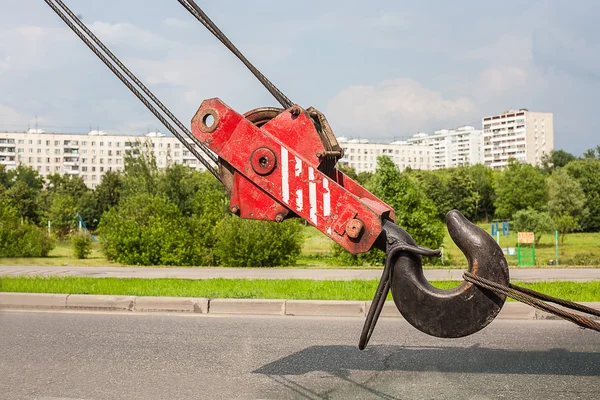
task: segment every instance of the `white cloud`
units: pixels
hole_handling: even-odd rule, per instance
[[[447,99],[439,92],[424,87],[414,80],[406,79],[385,80],[375,85],[354,85],[343,90],[330,100],[327,107],[327,115],[339,135],[360,135],[367,136],[374,133],[377,137],[388,136],[405,136],[420,131],[437,129],[441,126],[453,126],[463,121],[473,113],[475,107],[471,100],[465,97]]]
[[[127,46],[131,49],[146,51],[150,51],[154,54],[159,51],[170,50],[182,46],[179,42],[169,40],[158,34],[148,30],[142,29],[130,23],[119,23],[113,24],[100,21],[97,21],[87,26],[93,32],[109,47],[123,46]]]
[[[169,28],[182,29],[188,29],[188,28],[192,27],[192,25],[191,20],[183,20],[178,18],[170,17],[168,18],[167,18],[162,22],[164,26],[165,26]]]

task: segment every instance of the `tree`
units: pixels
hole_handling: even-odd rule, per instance
[[[585,195],[579,183],[564,170],[558,170],[551,175],[548,179],[548,194],[549,198],[548,205],[548,212],[553,218],[561,235],[561,241],[564,241],[565,234],[581,227],[581,222],[588,216],[589,212],[586,206],[586,202]]]
[[[104,175],[99,185],[96,186],[95,190],[96,206],[100,215],[111,208],[116,206],[120,201],[123,184],[121,175],[119,172],[111,171],[107,171]]]
[[[437,248],[441,246],[444,238],[444,226],[437,218],[438,211],[433,203],[420,188],[417,182],[407,173],[400,173],[397,166],[388,157],[382,156],[378,158],[378,169],[369,184],[368,188],[373,194],[392,207],[396,213],[396,223],[405,229],[415,240],[418,244],[432,248]]]
[[[194,210],[194,204],[195,194],[202,188],[204,181],[200,172],[195,171],[189,167],[180,165],[175,165],[166,169],[163,173],[159,174],[157,191],[171,200],[182,212],[184,216],[189,216],[193,214]]]
[[[498,218],[511,218],[517,211],[531,208],[540,211],[545,207],[547,200],[547,188],[544,175],[540,170],[529,164],[522,164],[512,158],[505,170],[498,176],[496,188],[496,212],[495,216]]]
[[[494,213],[495,209],[494,205],[496,197],[495,187],[496,175],[492,169],[481,164],[477,164],[468,168],[472,181],[473,179],[474,190],[477,195],[477,200],[475,206],[473,219],[478,220],[484,220],[487,222]]]
[[[550,233],[554,230],[555,224],[550,215],[546,212],[542,212],[529,208],[528,209],[517,211],[513,216],[512,225],[514,230],[518,232],[533,232],[535,237],[535,244],[538,244],[543,234]]]
[[[158,189],[158,179],[159,173],[155,156],[151,148],[151,143],[147,142],[142,146],[142,151],[134,153],[126,153],[125,158],[125,165],[123,174],[121,195],[126,197],[142,193],[156,194]]]
[[[54,193],[52,196],[51,204],[46,214],[47,219],[51,221],[51,228],[54,234],[61,240],[63,240],[67,238],[71,232],[77,228],[77,222],[76,218],[77,212],[77,202],[73,197],[65,193]]]
[[[578,182],[584,194],[585,202],[585,207],[588,211],[587,216],[583,217],[581,221],[581,228],[586,231],[600,231],[600,159],[594,159],[588,158],[571,162],[565,167],[565,171]]]
[[[358,180],[358,174],[357,174],[355,169],[347,164],[337,164],[337,169],[353,180],[356,181]]]
[[[469,172],[468,168],[464,167],[445,169],[433,171],[411,171],[410,174],[418,179],[423,190],[436,206],[440,220],[444,220],[447,212],[454,209],[458,210],[468,217],[473,218],[475,215],[475,211],[479,196],[475,189],[475,184]]]
[[[584,152],[584,158],[587,159],[592,159],[599,158],[600,160],[600,145],[599,145],[595,148],[589,149]]]
[[[550,173],[555,170],[561,168],[565,166],[569,163],[576,160],[577,158],[576,156],[563,150],[554,150],[549,153],[544,154],[542,158],[542,168],[546,173]]]
[[[44,182],[43,178],[33,168],[21,165],[18,165],[16,169],[7,171],[2,178],[4,182],[3,185],[6,189],[4,192],[4,200],[11,206],[15,208],[20,218],[25,221],[30,221],[35,224],[39,224],[41,215],[41,195]]]

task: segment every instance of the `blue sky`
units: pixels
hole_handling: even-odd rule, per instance
[[[554,112],[555,146],[577,154],[600,143],[599,93],[600,89],[600,1],[425,1],[305,1],[301,2],[208,0],[198,3],[250,60],[290,98],[304,107],[312,105],[325,112],[338,136],[361,137],[382,141],[468,124],[481,127],[481,117],[512,108]],[[0,0],[0,130],[23,130],[37,122],[45,131],[84,132],[93,127],[116,133],[144,133],[162,126],[66,27],[42,0]],[[65,0],[75,13],[133,70],[182,121],[188,122],[203,99],[217,96],[239,112],[276,103],[243,66],[174,0]]]

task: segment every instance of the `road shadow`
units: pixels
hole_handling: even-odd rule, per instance
[[[600,375],[600,353],[574,352],[563,349],[553,349],[545,351],[537,351],[494,349],[475,346],[466,348],[462,347],[440,347],[382,346],[372,346],[361,352],[354,346],[313,346],[265,365],[253,371],[255,373],[269,375],[300,375],[316,371],[327,372],[340,377],[349,375],[350,371],[398,371],[464,373],[549,375],[594,376]]]
[[[373,373],[372,378],[384,371],[486,374],[498,374],[594,376],[600,375],[600,353],[574,352],[563,349],[554,349],[542,351],[511,350],[484,348],[476,345],[468,348],[461,347],[391,346],[387,345],[371,346],[364,351],[360,351],[354,346],[312,346],[293,354],[264,365],[252,373],[263,374],[286,389],[293,397],[314,400],[329,398],[330,390],[325,389],[315,382],[308,384],[302,375],[313,372],[324,373],[339,380],[333,387],[344,386],[355,396],[391,400],[401,399],[394,393],[387,393],[381,388],[376,388],[368,382],[361,382],[354,374],[358,371]]]

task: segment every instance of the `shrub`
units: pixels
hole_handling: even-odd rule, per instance
[[[50,251],[54,246],[54,240],[42,229],[26,221],[21,221],[16,210],[12,208],[4,206],[0,206],[0,257],[46,257]]]
[[[228,216],[219,222],[216,231],[216,242],[214,250],[222,265],[234,267],[265,267],[293,265],[301,251],[303,236],[301,232],[301,225],[295,220],[290,220],[279,223],[246,220],[233,216]]]
[[[540,212],[530,208],[526,210],[520,210],[514,214],[512,223],[514,231],[521,232],[534,232],[535,238],[535,243],[538,245],[543,233],[551,233],[554,229],[554,222],[548,213],[544,212]]]
[[[131,265],[202,265],[202,260],[195,249],[193,236],[186,221],[177,206],[165,198],[145,193],[126,198],[118,207],[111,209],[103,214],[99,227],[102,249],[108,259]]]
[[[76,234],[72,236],[71,240],[73,248],[74,256],[78,259],[84,259],[88,257],[91,252],[92,240],[91,236],[86,232],[82,232]]]

